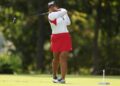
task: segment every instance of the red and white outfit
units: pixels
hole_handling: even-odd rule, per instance
[[[71,23],[67,13],[67,10],[62,8],[61,7],[60,11],[54,12],[49,13],[48,17],[51,27],[52,31],[51,40],[51,50],[54,52],[70,51],[72,50],[72,46],[71,39],[69,32],[67,28],[68,24],[69,26],[70,24]]]

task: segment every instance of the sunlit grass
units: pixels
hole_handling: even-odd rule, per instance
[[[52,83],[52,79],[50,75],[0,75],[0,86],[102,86],[104,85],[100,85],[97,83],[102,82],[102,77],[100,76],[77,76],[71,75],[67,76],[66,80],[66,84],[58,84]],[[107,86],[120,86],[120,76],[115,76],[117,77],[113,76],[110,76],[106,78],[106,82],[110,82],[110,85]]]

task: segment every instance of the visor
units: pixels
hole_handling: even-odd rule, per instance
[[[56,5],[55,1],[52,1],[48,3],[48,8],[50,8],[52,6]]]

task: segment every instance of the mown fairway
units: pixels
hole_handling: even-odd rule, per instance
[[[80,76],[68,75],[66,79],[66,84],[60,84],[52,83],[52,79],[50,75],[0,75],[0,86],[105,86],[105,85],[100,85],[97,83],[102,82],[102,77],[98,76]],[[120,86],[120,76],[108,76],[106,79],[107,82],[110,82],[110,85],[106,85],[108,86]]]

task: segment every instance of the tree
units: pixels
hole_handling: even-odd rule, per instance
[[[38,28],[38,34],[37,32],[38,36],[37,47],[37,69],[41,69],[43,72],[45,68],[44,64],[45,65],[44,63],[45,61],[45,56],[44,49],[44,45],[46,37],[45,37],[47,30],[46,32],[45,21],[45,17],[43,16],[39,16],[38,24],[39,26],[38,25],[39,30]],[[45,8],[46,4],[47,1],[40,0],[42,1],[38,0],[37,3],[38,1],[38,5],[40,12],[41,13],[45,12]],[[42,5],[42,9],[41,7]]]

